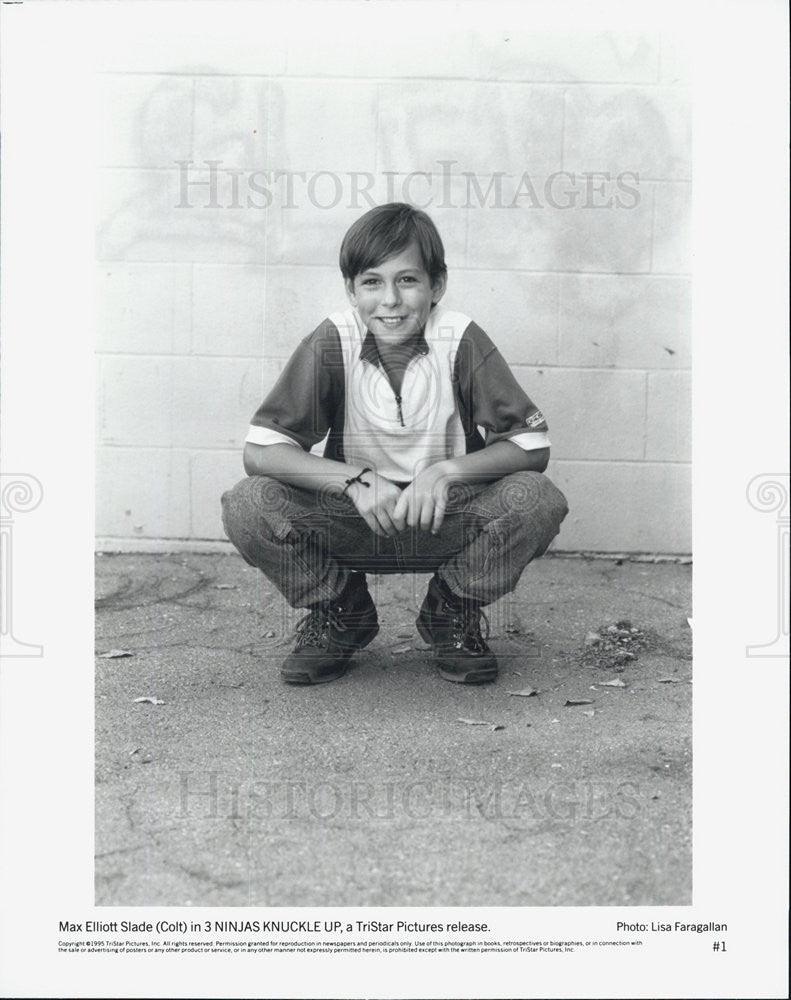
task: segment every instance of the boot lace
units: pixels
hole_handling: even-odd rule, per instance
[[[297,637],[296,650],[305,647],[319,647],[328,648],[330,640],[330,628],[340,631],[347,631],[348,627],[343,621],[341,617],[343,609],[338,606],[330,606],[323,608],[317,608],[310,612],[298,623],[296,629]]]
[[[445,605],[452,617],[452,625],[455,644],[476,652],[483,652],[487,649],[486,642],[490,634],[490,625],[487,617],[481,608],[468,605],[459,608],[455,608]],[[485,624],[485,636],[481,631],[481,619]]]

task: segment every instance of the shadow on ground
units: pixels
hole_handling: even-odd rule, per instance
[[[488,610],[501,676],[496,684],[476,688],[446,683],[436,675],[413,623],[428,577],[381,577],[370,580],[383,628],[344,678],[315,688],[286,687],[277,670],[301,613],[287,608],[274,588],[235,554],[165,555],[102,555],[97,558],[96,760],[96,903],[100,905],[302,906],[683,905],[691,903],[691,699],[690,566],[547,557],[527,568],[517,592]],[[592,631],[607,639],[606,626],[626,622],[645,638],[632,659],[591,655]],[[99,655],[114,650],[134,655],[108,658]],[[529,697],[511,694],[531,687],[539,692]]]

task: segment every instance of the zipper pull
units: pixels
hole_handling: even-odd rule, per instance
[[[395,398],[397,405],[398,415],[401,426],[404,427],[405,425],[402,412],[401,406],[402,402],[402,397],[396,393]]]

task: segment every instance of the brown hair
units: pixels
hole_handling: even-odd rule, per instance
[[[353,280],[360,273],[379,264],[400,252],[413,243],[418,246],[426,272],[433,284],[448,273],[444,258],[444,246],[434,223],[426,213],[405,203],[391,203],[373,208],[353,223],[345,235],[341,245],[339,261],[341,271],[345,279]]]

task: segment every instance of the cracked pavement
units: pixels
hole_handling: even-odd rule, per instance
[[[343,679],[313,688],[284,686],[277,672],[302,613],[288,608],[268,581],[233,552],[211,554],[99,555],[96,561],[96,905],[245,906],[483,906],[688,905],[691,901],[691,569],[689,565],[546,556],[527,568],[515,593],[487,610],[501,673],[497,683],[480,687],[449,684],[439,678],[413,625],[428,576],[369,577],[382,629]],[[583,666],[582,657],[587,634],[626,619],[651,637],[650,646],[623,667]],[[134,654],[113,659],[98,655],[114,648]],[[530,698],[510,694],[529,687],[539,692]],[[139,697],[156,697],[164,704],[134,703]]]

